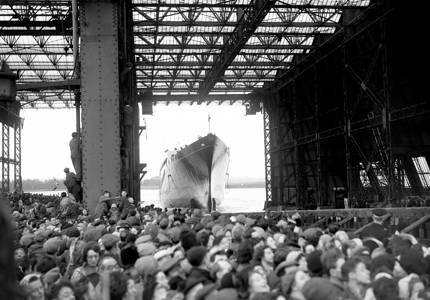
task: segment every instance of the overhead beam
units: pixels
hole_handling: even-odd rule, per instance
[[[194,2],[196,1],[187,2],[183,1],[179,2],[170,0],[156,3],[142,0],[138,4],[135,0],[132,7],[135,8],[155,7],[155,6],[171,8],[183,7],[186,8],[201,8],[205,7],[212,8],[247,8],[247,2],[231,1],[202,1]],[[279,8],[302,9],[331,9],[354,8],[359,8],[364,5],[360,5],[360,1],[348,1],[344,4],[333,4],[324,2],[318,3],[312,3],[309,1],[303,1],[304,5],[299,2],[290,3],[288,2],[278,1],[274,7]],[[68,7],[69,0],[4,0],[5,3],[12,5],[44,5],[48,4],[58,6],[63,6]]]
[[[252,67],[256,66],[285,67],[292,66],[293,64],[289,62],[269,61],[263,61],[265,62],[257,61],[254,62],[250,61],[234,61],[229,64],[229,66],[248,66]],[[153,63],[143,62],[141,61],[136,63],[137,66],[153,66],[151,65],[160,66],[170,66],[172,65],[172,61],[160,61]],[[194,61],[186,61],[180,62],[180,66],[194,66],[198,67],[202,65],[202,63],[196,60]],[[211,62],[207,62],[207,63],[203,65],[211,66],[212,68],[212,64]]]
[[[191,95],[153,95],[149,98],[145,98],[145,101],[160,102],[181,102],[188,101],[200,103],[208,101],[210,102],[215,101],[254,101],[258,100],[255,94],[249,93],[247,94],[225,94],[217,95],[211,94],[203,97],[195,94]]]
[[[72,26],[71,19],[70,22],[66,22],[61,20],[50,20],[46,21],[36,20],[29,20],[21,21],[23,20],[18,21],[10,20],[1,20],[0,23],[0,27],[13,28],[22,28],[39,27],[60,28],[65,26],[63,25],[67,25]]]
[[[291,83],[302,74],[328,57],[335,51],[344,45],[355,39],[360,34],[372,26],[382,18],[387,16],[392,10],[387,11],[374,17],[372,14],[379,5],[375,4],[368,7],[358,16],[348,24],[341,28],[326,41],[313,51],[312,51],[298,64],[296,64],[294,68],[291,68],[278,75],[280,79],[264,88],[273,92],[277,91]],[[345,32],[345,28],[352,32],[350,35],[344,39],[343,36]]]
[[[235,27],[234,33],[240,27],[246,35],[246,32],[252,28],[243,27],[241,23],[246,22],[247,25],[252,26],[251,22],[257,18],[260,15],[264,13],[265,16],[273,6],[274,0],[256,0],[254,5],[251,5],[253,11],[244,12],[244,17],[247,13],[248,17],[244,18],[243,17],[237,22],[232,22],[204,21],[165,21],[149,20],[135,21],[134,26],[138,27],[155,26],[180,27],[190,27],[194,29],[197,27],[212,27],[219,28],[220,26],[225,27]],[[269,22],[264,22],[263,23],[264,16],[255,27],[254,32],[257,27],[287,27],[292,28],[296,27],[301,28],[312,28],[316,27],[331,28],[336,28],[341,26],[335,22],[291,22],[287,21]],[[267,5],[270,4],[269,10],[265,11],[264,5]]]
[[[61,31],[53,29],[2,29],[1,31],[1,35],[6,36],[66,36],[72,36],[72,30],[67,30]]]
[[[200,85],[199,92],[200,96],[206,96],[220,79],[220,78],[231,63],[232,63],[236,56],[245,45],[257,28],[262,22],[267,14],[277,1],[275,0],[255,0],[252,5],[248,6],[244,11],[236,26],[234,31],[225,43],[220,55],[215,57],[213,64],[213,68],[209,71],[204,82]]]
[[[173,28],[169,30],[165,31],[159,31],[157,34],[160,36],[176,36],[182,34],[189,36],[229,36],[234,31],[226,31],[220,32],[216,30],[212,31],[187,31],[189,27],[183,27],[179,28]],[[280,33],[276,31],[269,32],[271,31],[263,32],[265,31],[254,32],[253,36],[268,36],[297,37],[314,37],[316,34],[313,32],[301,33],[303,32],[290,32]],[[152,29],[147,31],[135,31],[134,34],[139,37],[143,36],[147,36],[154,37],[154,32]]]
[[[19,91],[31,91],[52,90],[58,89],[62,90],[66,89],[71,90],[78,89],[80,86],[80,79],[70,79],[72,80],[56,81],[41,82],[25,83],[17,84],[16,86],[16,90]]]
[[[185,87],[184,88],[182,84],[181,87],[175,87],[175,86],[171,88],[169,87],[152,87],[155,94],[156,92],[163,93],[176,93],[183,94],[192,93],[196,93],[199,91],[195,88],[191,88]],[[239,94],[244,93],[249,93],[251,92],[256,88],[251,86],[249,87],[227,87],[219,88],[217,87],[212,90],[212,92],[217,93],[235,93]],[[138,83],[139,89],[138,90],[144,89],[143,90],[150,88],[149,85],[145,86],[139,85],[139,81]]]
[[[246,42],[252,34],[250,34],[248,38],[244,41],[239,36],[236,43],[241,42],[241,47],[234,52],[239,53],[243,49],[255,49],[262,50],[269,49],[278,49],[283,50],[287,49],[302,50],[308,50],[316,48],[315,46],[311,45],[298,45],[294,44],[284,45],[276,44],[272,45],[268,44],[250,45],[245,45]],[[208,51],[220,50],[224,51],[229,48],[227,48],[226,44],[210,45],[212,44],[184,44],[185,48],[190,49],[204,49]],[[136,44],[135,48],[136,50],[143,49],[177,49],[182,46],[178,44],[154,44]],[[212,53],[206,53],[211,54],[218,55],[217,51]],[[242,33],[246,33],[246,29],[245,31]],[[235,43],[230,46],[234,46]],[[137,55],[140,52],[136,52]],[[265,0],[270,1],[272,0]]]
[[[230,8],[235,9],[240,8],[244,9],[249,5],[245,2],[231,1],[215,1],[211,2],[207,1],[201,2],[185,2],[177,3],[177,1],[166,1],[164,2],[158,2],[157,6],[169,8],[175,8],[179,7],[190,8]],[[342,5],[322,4],[313,4],[308,1],[304,2],[306,4],[289,3],[278,1],[276,5],[273,6],[276,8],[303,9],[332,9],[355,8],[360,8],[364,5],[359,5],[357,1],[352,1],[351,4]],[[150,7],[154,7],[155,5],[146,1],[142,3],[135,3],[133,7],[141,8]],[[17,2],[21,2],[25,0],[17,0]]]

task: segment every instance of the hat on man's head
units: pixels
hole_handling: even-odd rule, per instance
[[[201,246],[195,246],[191,248],[186,252],[186,256],[188,260],[193,267],[197,267],[201,265],[205,256],[207,252],[207,250],[205,247]]]
[[[147,224],[144,230],[144,234],[146,235],[150,235],[154,240],[157,237],[158,233],[158,226],[154,224],[150,223],[151,224]]]
[[[212,217],[215,222],[222,214],[221,213],[217,211],[213,211],[211,214]]]
[[[164,260],[160,265],[159,267],[160,271],[164,272],[168,272],[169,271],[174,267],[179,264],[181,259],[178,257],[173,257],[173,258],[168,260]]]
[[[297,267],[299,265],[298,262],[294,261],[283,261],[275,268],[274,272],[276,276],[281,277],[282,277],[281,272],[286,269],[292,267]]]
[[[317,277],[313,277],[307,281],[304,285],[302,289],[303,294],[307,300],[326,300],[328,299],[333,300],[337,300],[344,299],[343,296],[344,296],[340,289],[334,288],[333,284],[331,283],[329,279],[325,278]]]
[[[20,239],[20,244],[25,247],[27,247],[31,245],[33,243],[34,239],[34,235],[30,233],[28,234],[23,235]]]
[[[218,231],[222,230],[223,228],[224,227],[218,224],[215,224],[212,228],[212,234],[215,235],[219,232]]]
[[[423,257],[423,256],[418,250],[410,248],[411,249],[406,250],[400,257],[400,261],[399,261],[401,266],[408,274],[415,273],[415,274],[420,275],[424,274],[427,266],[427,264]]]
[[[172,227],[174,228],[170,228],[168,231],[170,238],[171,239],[173,243],[178,243],[180,241],[181,229],[177,227]]]
[[[236,216],[236,220],[237,222],[243,224],[241,225],[245,225],[246,219],[245,215],[241,214],[240,214]]]
[[[208,300],[235,300],[239,299],[238,294],[236,289],[232,288],[225,288],[216,291],[210,294],[205,298]]]
[[[110,249],[115,246],[115,244],[119,241],[119,237],[116,236],[112,234],[106,234],[102,236],[101,239],[103,245],[106,249]]]
[[[171,258],[172,252],[168,249],[163,249],[158,251],[153,255],[156,260],[158,261],[167,256],[170,256]]]
[[[323,267],[321,259],[322,251],[320,250],[316,250],[312,252],[306,257],[306,259],[307,263],[309,272],[314,275],[320,276],[322,275]]]
[[[146,243],[147,242],[152,241],[152,237],[148,234],[147,235],[143,235],[138,237],[135,241],[135,244],[136,246],[142,243]]]
[[[376,208],[371,211],[373,215],[378,216],[376,217],[381,217],[387,215],[388,213],[386,209],[382,208]]]
[[[145,243],[141,243],[137,245],[137,250],[140,257],[147,256],[152,256],[156,250],[156,249],[155,245],[151,242],[147,242]]]
[[[48,239],[43,245],[43,250],[48,254],[55,254],[58,250],[63,242],[60,238],[56,237],[55,237]]]
[[[96,241],[97,243],[98,239],[102,236],[101,230],[100,229],[95,227],[96,228],[90,228],[85,231],[83,239],[86,242],[92,241]]]
[[[149,275],[154,275],[158,269],[158,263],[156,259],[154,257],[150,256],[144,256],[146,257],[141,257],[137,259],[134,265],[137,271],[141,276],[146,274]]]
[[[266,233],[263,228],[256,226],[254,227],[253,228],[253,232],[252,230],[251,236],[252,238],[263,239],[266,237]]]

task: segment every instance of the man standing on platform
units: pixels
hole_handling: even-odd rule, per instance
[[[388,229],[383,224],[383,223],[386,218],[388,214],[387,210],[383,208],[376,208],[372,210],[372,216],[373,222],[370,223],[362,230],[360,234],[360,238],[363,239],[367,237],[375,238],[384,243],[385,243],[388,238],[389,234]]]
[[[77,132],[73,132],[72,134],[72,138],[69,143],[70,150],[72,163],[76,173],[77,180],[80,181],[82,180],[81,177],[81,148],[80,138],[78,133]]]
[[[76,201],[76,202],[80,203],[82,202],[81,191],[81,187],[78,181],[77,177],[74,173],[69,171],[69,168],[65,168],[64,171],[66,175],[66,180],[65,178],[64,184],[66,187],[69,193],[71,193],[74,197]]]

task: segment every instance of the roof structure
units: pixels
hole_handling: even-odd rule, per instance
[[[140,92],[151,90],[155,101],[202,102],[217,102],[246,100],[252,92],[276,80],[280,73],[294,66],[297,56],[306,55],[316,47],[316,37],[331,35],[341,28],[340,19],[345,8],[361,9],[369,5],[370,0],[143,0],[133,0],[133,8],[137,86]],[[19,73],[18,84],[71,80],[75,72],[72,52],[72,15],[71,0],[6,0],[0,7],[0,59],[4,59],[12,70]],[[19,91],[18,96],[24,108],[56,108],[73,107],[74,92],[60,84],[55,89],[49,88],[36,91]]]

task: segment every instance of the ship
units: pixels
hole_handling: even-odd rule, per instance
[[[210,212],[216,210],[223,200],[229,162],[229,149],[220,138],[210,132],[209,134],[184,147],[170,151],[166,151],[167,156],[162,165],[160,172],[160,202],[161,206],[169,208],[197,208],[204,209]]]

